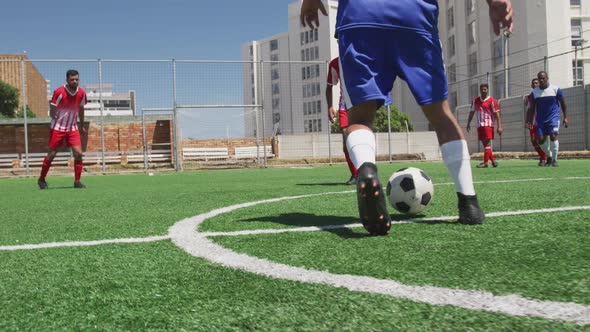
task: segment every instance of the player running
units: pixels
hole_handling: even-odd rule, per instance
[[[348,185],[356,184],[357,180],[357,170],[350,158],[348,150],[346,146],[346,140],[348,124],[348,116],[342,93],[342,85],[340,85],[340,93],[338,109],[338,114],[339,124],[343,137],[343,150],[351,175],[350,179],[345,183]],[[339,58],[337,57],[330,61],[328,68],[327,83],[325,94],[328,107],[328,115],[331,123],[335,123],[335,111],[333,105],[333,99],[332,88],[340,82]]]
[[[74,163],[75,177],[74,188],[85,188],[85,185],[80,182],[81,175],[83,168],[80,132],[85,135],[86,131],[84,127],[84,106],[87,102],[86,92],[79,86],[79,73],[75,70],[68,70],[66,74],[66,84],[56,89],[53,94],[50,105],[50,114],[51,120],[49,142],[49,151],[43,162],[40,176],[38,180],[38,185],[40,189],[48,189],[48,185],[45,179],[59,148],[63,146],[64,140],[71,149],[74,155]],[[78,117],[80,122],[80,128],[78,128]]]
[[[480,96],[475,98],[472,102],[467,124],[466,129],[469,133],[471,128],[470,124],[475,114],[477,114],[477,128],[478,138],[484,147],[484,158],[483,162],[476,166],[479,168],[488,168],[488,161],[491,160],[493,168],[498,166],[493,154],[491,142],[494,138],[494,118],[497,122],[497,129],[498,135],[502,135],[503,131],[500,113],[499,103],[496,99],[488,95],[489,88],[488,84],[485,83],[480,85]]]
[[[534,112],[532,123],[532,129],[529,129],[530,139],[532,145],[539,156],[539,161],[538,166],[545,166],[547,163],[547,155],[539,145],[537,142],[537,132],[536,115]],[[539,86],[539,81],[536,77],[531,80],[531,87],[534,91],[534,89]],[[529,94],[526,99],[527,103],[527,113],[532,104],[531,96]]]
[[[375,235],[385,235],[389,233],[391,222],[387,208],[382,185],[377,174],[375,137],[372,127],[377,109],[383,105],[392,88],[396,77],[405,80],[430,123],[436,131],[444,161],[455,183],[458,197],[459,222],[466,224],[481,224],[484,219],[473,185],[469,153],[461,128],[450,110],[447,100],[448,93],[441,46],[438,34],[438,2],[433,0],[426,1],[406,0],[375,1],[369,0],[339,0],[336,22],[344,98],[349,114],[349,127],[346,142],[352,161],[358,170],[357,197],[360,219],[369,233]],[[488,0],[494,33],[499,34],[501,28],[512,30],[512,8],[510,0]],[[301,24],[312,28],[319,25],[318,10],[328,16],[322,0],[303,0],[300,15]]]
[[[559,144],[558,137],[560,122],[560,108],[564,115],[563,123],[566,129],[569,125],[569,120],[567,114],[567,108],[562,90],[558,87],[549,83],[548,78],[548,74],[544,71],[540,71],[537,76],[540,84],[530,93],[531,104],[527,112],[527,128],[533,129],[533,114],[536,121],[537,127],[537,142],[548,156],[546,166],[551,166],[555,167],[559,166],[557,162],[558,158]],[[546,143],[548,135],[550,139],[549,145]]]

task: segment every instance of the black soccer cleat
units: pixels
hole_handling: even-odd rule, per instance
[[[481,163],[476,166],[478,168],[488,168],[488,165],[484,163]]]
[[[557,161],[558,160],[553,160],[551,164],[552,167],[559,167],[559,165]]]
[[[80,182],[78,181],[79,182],[74,182],[74,188],[86,188],[86,186]]]
[[[376,164],[366,162],[358,169],[357,186],[357,198],[360,218],[365,229],[372,235],[385,235],[389,234],[391,223],[390,215],[387,210],[386,200],[383,189],[378,177]]]
[[[546,166],[547,162],[546,160],[542,159],[541,158],[538,164],[538,166],[542,167]]]
[[[458,197],[458,201],[459,217],[458,222],[462,224],[466,224],[473,225],[482,224],[485,218],[484,214],[479,205],[478,200],[476,195],[465,195],[461,193],[457,193]]]
[[[549,157],[548,156],[545,166],[547,167],[551,166],[553,163],[553,158]]]
[[[495,160],[494,162],[493,160],[492,165],[494,168],[498,167],[498,164]]]
[[[39,188],[43,190],[44,189],[48,189],[48,185],[45,180],[38,180],[38,184]]]
[[[355,175],[351,176],[349,180],[344,183],[347,185],[352,185],[357,184],[357,176],[353,176]]]

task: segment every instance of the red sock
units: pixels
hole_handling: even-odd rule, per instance
[[[343,149],[344,154],[350,171],[353,176],[357,176],[357,170],[352,162],[350,158],[349,153],[346,146],[344,146]]]
[[[491,155],[491,147],[488,145],[484,147],[484,164],[487,165]]]
[[[75,160],[74,166],[75,172],[75,182],[79,182],[80,180],[83,168],[83,164],[82,160]]]
[[[546,154],[539,145],[539,144],[535,142],[533,145],[534,148],[538,154],[541,160],[545,160],[547,159],[547,155]]]
[[[492,147],[490,145],[489,150],[489,158],[493,163],[497,162],[495,160],[495,156],[494,158]]]
[[[52,161],[45,157],[42,164],[42,168],[41,173],[39,179],[40,181],[44,181],[51,166]]]

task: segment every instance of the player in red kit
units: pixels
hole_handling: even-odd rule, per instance
[[[343,100],[341,88],[340,86],[340,94],[338,110],[339,125],[343,135],[343,150],[351,175],[350,179],[345,183],[349,185],[356,184],[357,180],[357,170],[350,158],[348,150],[346,146],[346,142],[345,138],[347,134],[348,122],[348,116],[345,104]],[[335,111],[333,105],[333,97],[332,90],[333,86],[338,84],[340,80],[339,58],[337,57],[329,62],[327,81],[327,85],[325,93],[328,106],[329,116],[330,123],[335,123]]]
[[[481,168],[488,168],[488,161],[491,160],[493,167],[497,167],[498,165],[493,155],[491,142],[494,138],[494,119],[496,119],[498,124],[497,129],[498,134],[502,135],[503,130],[501,121],[499,104],[496,99],[488,95],[488,84],[480,84],[480,96],[475,98],[472,103],[471,111],[469,115],[466,130],[470,132],[470,124],[475,114],[477,114],[477,126],[478,138],[484,147],[484,161],[476,167]]]
[[[547,163],[547,155],[540,146],[537,141],[537,137],[536,112],[533,115],[532,129],[529,130],[531,142],[535,150],[538,154],[540,159],[538,165],[541,166],[545,166]],[[531,87],[534,91],[534,89],[539,86],[539,81],[537,78],[533,78],[531,82]],[[527,95],[527,110],[532,107],[531,95]]]
[[[87,101],[86,91],[79,87],[79,73],[75,70],[68,70],[66,74],[66,80],[67,84],[55,90],[50,105],[50,114],[51,120],[49,142],[49,151],[43,162],[40,176],[38,180],[39,189],[49,189],[45,179],[59,148],[63,145],[64,141],[72,150],[75,160],[74,164],[75,176],[74,188],[86,188],[80,181],[81,174],[83,169],[81,140],[80,133],[85,134],[84,121],[84,106]],[[80,126],[78,128],[78,118],[80,122]]]

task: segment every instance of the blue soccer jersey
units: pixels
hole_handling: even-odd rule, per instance
[[[549,85],[545,90],[541,89],[540,87],[536,87],[530,94],[531,99],[536,111],[536,119],[537,125],[546,124],[559,124],[560,118],[560,100],[563,100],[563,94],[561,89],[554,85]]]
[[[361,28],[363,27],[412,30],[419,33],[433,35],[438,35],[438,5],[436,0],[339,0],[336,24],[336,31],[340,31],[352,28]]]

